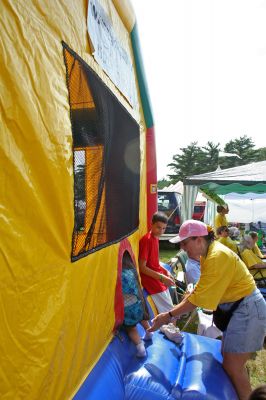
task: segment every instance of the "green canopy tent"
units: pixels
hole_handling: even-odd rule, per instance
[[[213,222],[215,211],[215,203],[222,204],[224,200],[218,195],[223,195],[234,192],[235,193],[243,194],[251,192],[254,193],[266,193],[266,160],[258,162],[231,168],[221,170],[221,169],[211,172],[203,174],[190,176],[186,177],[183,182],[184,186],[183,201],[181,209],[181,217],[182,221],[191,218],[193,210],[193,205],[198,192],[199,191],[203,192],[212,203],[208,202],[207,209],[205,213],[205,222],[209,223]]]

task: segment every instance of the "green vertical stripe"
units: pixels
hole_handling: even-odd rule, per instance
[[[150,100],[149,95],[144,68],[142,60],[141,52],[138,33],[137,28],[137,24],[135,24],[133,29],[131,33],[131,39],[136,68],[136,70],[141,99],[144,116],[147,129],[153,126],[153,119]]]

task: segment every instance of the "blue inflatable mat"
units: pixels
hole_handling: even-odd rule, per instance
[[[76,400],[168,400],[185,399],[234,400],[238,399],[235,391],[221,364],[220,341],[192,334],[184,333],[184,339],[182,345],[177,345],[165,338],[163,334],[156,332],[152,342],[146,342],[147,357],[141,360],[135,357],[136,348],[123,333],[115,337],[85,381],[74,398]]]

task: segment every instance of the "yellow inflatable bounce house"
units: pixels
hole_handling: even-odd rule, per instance
[[[1,264],[0,351],[1,357],[0,398],[5,400],[70,399],[74,396],[113,338],[113,332],[123,319],[119,273],[124,251],[128,252],[136,266],[139,237],[146,233],[151,216],[156,209],[156,168],[153,123],[141,60],[134,14],[129,0],[67,0],[39,1],[3,0],[1,4],[1,139],[1,198]]]
[[[126,261],[136,274],[139,238],[147,231],[152,215],[157,210],[156,169],[154,127],[141,58],[134,13],[129,0],[2,0],[0,18],[1,79],[0,94],[1,111],[0,168],[1,247],[0,256],[0,400],[177,400],[194,399],[237,400],[237,395],[221,365],[220,341],[184,333],[180,346],[156,332],[151,343],[146,345],[147,356],[140,361],[136,356],[136,348],[120,328],[124,319],[124,306],[121,277]]]

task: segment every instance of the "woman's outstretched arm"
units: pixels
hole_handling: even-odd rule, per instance
[[[181,303],[177,305],[169,312],[162,313],[157,315],[152,321],[152,326],[147,331],[152,332],[158,330],[162,325],[167,324],[170,322],[172,317],[177,318],[181,315],[192,311],[197,307],[195,305],[189,302],[188,298],[184,298]]]

